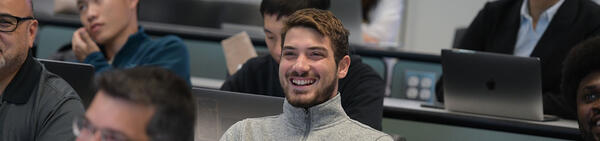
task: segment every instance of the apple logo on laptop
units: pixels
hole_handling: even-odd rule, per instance
[[[493,78],[491,79],[486,82],[486,86],[488,90],[494,90],[495,88],[496,83]]]

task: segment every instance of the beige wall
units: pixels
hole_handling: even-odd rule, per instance
[[[440,54],[440,50],[443,48],[451,48],[454,37],[454,32],[457,27],[467,27],[488,0],[406,0],[406,18],[404,38],[404,48],[420,52],[423,52],[435,54]]]

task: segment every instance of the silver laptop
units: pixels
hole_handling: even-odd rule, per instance
[[[93,86],[94,74],[95,71],[93,66],[89,64],[59,61],[42,59],[38,59],[45,67],[48,71],[57,75],[63,79],[71,85],[71,86],[77,93],[80,97],[85,108],[87,108],[91,102],[95,95],[96,91]]]
[[[210,141],[219,140],[223,133],[232,125],[237,122],[247,118],[252,118],[277,115],[282,113],[282,110],[284,99],[280,97],[273,97],[254,94],[249,94],[216,90],[201,88],[193,88],[192,92],[197,101],[198,106],[197,111],[197,123],[195,131],[195,141]]]
[[[444,49],[442,52],[442,60],[444,96],[446,110],[454,111],[497,116],[520,119],[540,121],[544,120],[541,84],[541,69],[539,58],[519,57],[511,55],[455,49]]]

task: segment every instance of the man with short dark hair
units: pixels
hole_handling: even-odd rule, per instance
[[[285,99],[283,107],[283,113],[279,115],[266,117],[245,119],[234,124],[223,135],[221,140],[322,140],[393,140],[390,136],[354,120],[350,119],[342,109],[341,98],[342,93],[338,92],[338,79],[346,77],[351,62],[348,49],[348,32],[337,18],[329,11],[313,9],[303,9],[292,14],[286,22],[281,34],[282,40],[281,46],[282,48],[279,69],[279,82],[285,94]]]
[[[325,10],[329,9],[330,5],[330,0],[262,0],[260,10],[264,23],[265,41],[270,53],[267,55],[253,58],[249,60],[233,75],[225,81],[220,90],[284,97],[284,93],[279,82],[278,71],[281,53],[281,43],[282,39],[281,34],[284,22],[294,12],[301,9],[310,8]],[[352,64],[349,69],[347,77],[339,80],[339,86],[338,90],[342,93],[341,99],[344,110],[351,118],[381,131],[382,114],[383,110],[383,100],[385,88],[385,83],[381,77],[368,65],[363,63],[358,55],[352,55]]]
[[[157,66],[171,70],[190,84],[190,75],[189,58],[186,46],[181,39],[175,36],[169,36],[153,39],[145,33],[144,28],[138,25],[138,6],[139,0],[77,0],[77,5],[79,9],[81,22],[83,26],[73,33],[72,42],[72,49],[76,57],[79,61],[93,65],[98,73],[115,68],[125,69],[140,66]]]
[[[74,117],[83,113],[83,106],[79,97],[73,89],[68,83],[59,77],[51,73],[39,62],[33,57],[31,51],[37,32],[38,22],[33,16],[32,4],[30,0],[1,0],[0,3],[0,115],[0,141],[44,141],[73,140],[74,138],[71,132],[71,122]]]
[[[581,43],[572,49],[566,58],[564,64],[562,84],[562,90],[569,106],[572,110],[576,111],[580,130],[584,139],[589,141],[593,140],[600,141],[600,130],[598,130],[600,121],[600,37],[595,37]]]
[[[99,90],[83,117],[76,119],[73,126],[78,140],[104,140],[109,139],[119,141],[127,141],[131,140],[140,141],[190,141],[194,139],[195,113],[195,101],[191,94],[191,89],[184,80],[180,78],[171,72],[161,68],[143,66],[125,70],[114,70],[101,74],[96,83]]]

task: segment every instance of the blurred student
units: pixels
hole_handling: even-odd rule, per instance
[[[98,73],[115,68],[130,68],[138,66],[157,66],[169,69],[190,83],[190,74],[189,57],[186,46],[181,39],[175,36],[167,36],[163,38],[153,39],[145,33],[143,27],[139,26],[137,16],[138,6],[139,0],[77,0],[77,4],[80,13],[80,17],[83,27],[78,29],[73,35],[72,42],[72,49],[77,59],[82,62],[92,64]]]
[[[361,0],[362,6],[362,14],[363,23],[361,24],[362,36],[365,43],[370,44],[381,47],[399,47],[400,45],[399,38],[402,19],[403,8],[403,0]]]
[[[184,80],[166,69],[155,67],[142,66],[130,69],[122,70],[113,70],[102,73],[96,81],[96,85],[99,90],[93,100],[85,115],[75,119],[73,123],[73,131],[77,136],[77,141],[104,141],[108,140],[113,141],[192,141],[194,138],[194,130],[196,117],[195,102],[191,94],[191,89]]]

